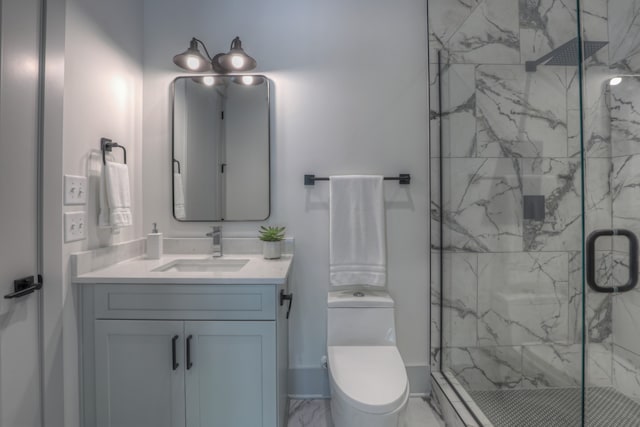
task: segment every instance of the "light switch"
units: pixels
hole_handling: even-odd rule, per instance
[[[86,224],[86,212],[82,211],[78,212],[70,212],[64,213],[64,227],[65,231],[64,235],[65,243],[74,241],[83,240],[87,239]]]
[[[64,178],[64,205],[84,205],[87,201],[87,178],[83,176],[65,175]]]

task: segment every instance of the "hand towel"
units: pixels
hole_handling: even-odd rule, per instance
[[[176,172],[173,176],[174,191],[173,195],[174,201],[174,215],[176,219],[181,220],[186,219],[186,214],[183,183],[181,174]]]
[[[130,187],[128,169],[127,165],[108,161],[103,167],[103,172],[101,177],[100,200],[99,226],[104,227],[117,228],[132,225],[132,219],[130,195]]]
[[[335,286],[356,285],[386,286],[386,250],[383,176],[368,176],[354,175],[352,176],[330,176],[330,283]]]

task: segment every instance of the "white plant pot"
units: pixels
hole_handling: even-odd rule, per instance
[[[273,241],[269,242],[267,241],[263,241],[263,257],[266,259],[279,259],[281,256],[281,241]]]

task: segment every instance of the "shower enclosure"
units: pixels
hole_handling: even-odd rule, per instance
[[[432,370],[450,386],[472,416],[471,425],[518,426],[640,426],[640,287],[636,287],[640,230],[640,0],[428,0],[431,101],[431,208]]]

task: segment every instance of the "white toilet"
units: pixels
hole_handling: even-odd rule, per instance
[[[331,413],[335,427],[397,427],[407,406],[409,394],[409,387],[404,364],[396,345],[394,314],[394,302],[386,291],[356,289],[352,290],[333,291],[328,293],[328,323],[327,327],[328,363],[331,393]]]

